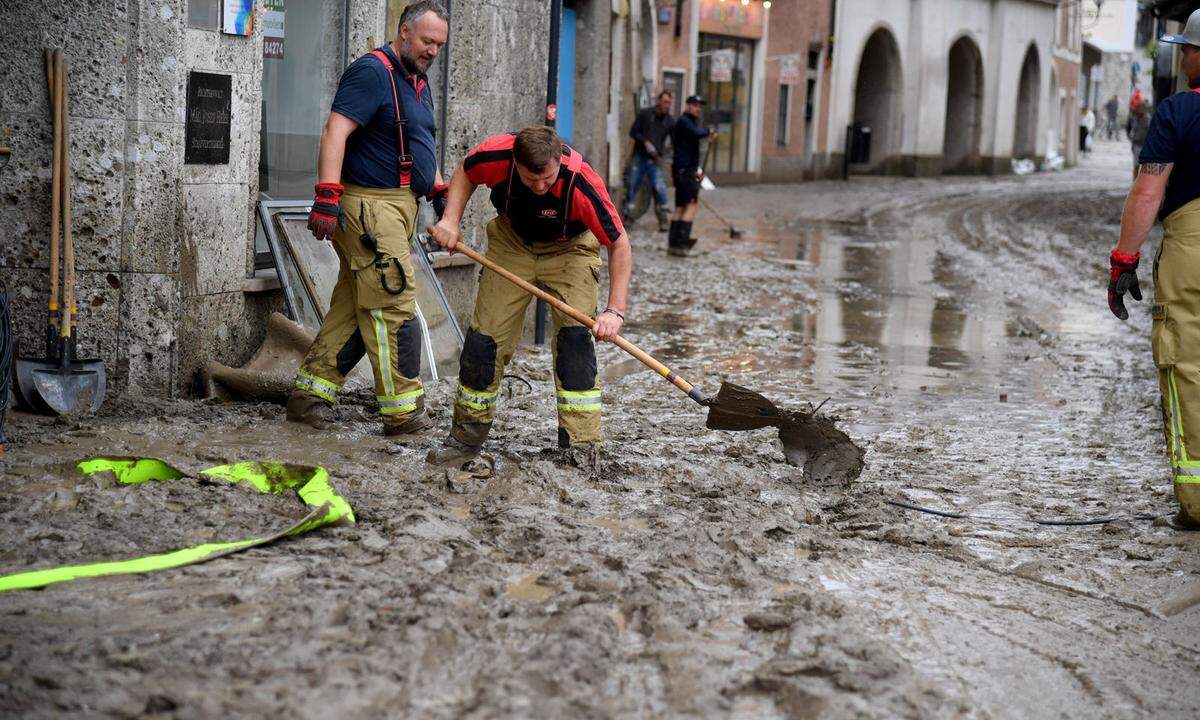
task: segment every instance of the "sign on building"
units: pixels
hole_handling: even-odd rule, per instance
[[[186,104],[185,149],[184,162],[188,164],[228,164],[230,151],[231,107],[231,76],[193,71],[189,73]]]
[[[254,0],[224,0],[223,4],[222,25],[222,32],[225,34],[245,36],[250,36],[253,31]]]
[[[780,70],[779,83],[785,85],[799,85],[801,76],[801,59],[799,54],[792,54],[780,56]]]
[[[285,13],[285,0],[265,0],[264,4],[263,25],[263,56],[267,59],[284,59]]]
[[[710,62],[710,68],[709,77],[712,82],[731,82],[735,57],[733,49],[723,49],[713,51]]]

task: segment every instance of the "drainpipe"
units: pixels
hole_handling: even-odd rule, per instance
[[[442,135],[442,140],[438,149],[438,165],[442,172],[444,178],[448,181],[450,175],[446,167],[446,125],[448,121],[449,78],[450,55],[452,35],[452,28],[448,28],[447,39],[441,51],[443,57],[441,69],[442,88],[443,94],[440,105],[440,116],[438,126],[439,131]],[[452,0],[444,0],[444,6],[451,19],[451,27],[453,22],[452,5]]]
[[[551,0],[550,36],[548,66],[545,123],[548,127],[555,128],[557,116],[557,92],[559,68],[559,52],[561,25],[562,0]],[[538,298],[535,310],[535,344],[540,345],[545,343],[547,319],[547,304]]]

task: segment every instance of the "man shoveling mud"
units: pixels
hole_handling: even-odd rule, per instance
[[[421,330],[415,315],[415,277],[407,251],[415,226],[418,195],[426,195],[438,208],[446,193],[435,159],[435,124],[432,97],[425,73],[448,38],[448,14],[434,0],[411,2],[402,14],[396,39],[352,63],[342,75],[322,137],[318,163],[318,182],[308,226],[318,240],[332,240],[340,262],[340,271],[323,324],[299,371],[287,407],[287,419],[322,428],[348,374],[366,354],[370,358],[385,435],[407,434],[429,427],[420,372]]]
[[[1163,223],[1164,237],[1154,265],[1155,292],[1151,344],[1159,374],[1165,432],[1173,470],[1175,492],[1180,504],[1179,523],[1200,530],[1200,54],[1200,9],[1192,13],[1181,36],[1162,36],[1162,42],[1181,45],[1181,65],[1193,91],[1174,95],[1162,101],[1152,120],[1140,156],[1138,173],[1124,206],[1119,244],[1110,253],[1111,270],[1108,291],[1109,308],[1120,320],[1128,319],[1123,297],[1127,291],[1136,301],[1142,298],[1136,274],[1141,248],[1157,218]]]
[[[530,283],[543,283],[553,296],[593,317],[599,290],[600,244],[608,249],[610,286],[607,306],[595,319],[592,330],[556,309],[553,314],[553,352],[559,426],[557,443],[574,463],[594,468],[598,461],[601,401],[593,339],[614,340],[623,325],[631,267],[630,243],[603,182],[578,151],[564,144],[550,127],[530,127],[518,133],[492,136],[468,154],[451,179],[445,213],[430,234],[442,246],[453,253],[459,242],[461,218],[467,201],[480,184],[491,188],[491,201],[498,214],[487,226],[487,258]],[[491,429],[500,382],[522,332],[525,310],[532,296],[488,268],[481,272],[476,304],[460,357],[460,375],[450,435],[442,449],[431,451],[429,461],[438,463],[465,460],[478,455]]]

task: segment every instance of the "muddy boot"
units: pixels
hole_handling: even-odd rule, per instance
[[[590,475],[595,476],[599,475],[600,459],[599,443],[578,443],[562,450],[562,461],[566,464],[582,469]]]
[[[683,247],[681,238],[685,236],[682,235],[683,227],[687,224],[681,221],[672,221],[668,233],[668,247],[667,251],[669,255],[686,255],[686,251]]]
[[[695,246],[699,239],[691,236],[693,224],[692,222],[687,222],[683,223],[684,228],[681,232],[681,244],[688,253]]]
[[[1179,483],[1174,484],[1175,493],[1180,505],[1179,511],[1175,521],[1178,529],[1200,530],[1200,484],[1192,483]]]
[[[386,436],[410,435],[415,434],[432,426],[432,422],[425,410],[421,411],[397,423],[390,423],[385,421],[383,425],[383,434]]]
[[[440,448],[431,449],[427,455],[426,462],[430,464],[443,465],[455,464],[460,465],[479,457],[481,446],[469,445],[452,437],[447,437]]]
[[[664,208],[657,208],[656,212],[658,223],[658,232],[666,232],[669,228],[670,220],[668,211]]]
[[[332,422],[331,411],[332,405],[326,401],[304,392],[297,390],[292,390],[287,403],[286,417],[288,421],[305,424],[319,430],[327,427]]]

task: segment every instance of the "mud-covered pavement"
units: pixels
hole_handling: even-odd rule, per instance
[[[556,459],[549,353],[526,348],[511,368],[531,383],[507,382],[492,447],[497,473],[488,480],[430,469],[423,460],[448,423],[453,384],[428,388],[439,432],[404,443],[380,437],[366,396],[340,406],[341,430],[313,434],[285,423],[280,406],[118,400],[98,419],[75,422],[16,417],[1,465],[0,572],[127,557],[277,531],[304,513],[298,501],[190,479],[128,488],[70,473],[70,463],[95,454],[149,455],[191,468],[265,457],[326,467],[359,520],[186,569],[91,580],[0,595],[0,697],[6,714],[27,716],[574,717],[1197,717],[1200,713],[1200,605],[1169,616],[1200,580],[1200,536],[1145,519],[1174,513],[1148,340],[1149,304],[1136,304],[1123,325],[1105,309],[1103,284],[1128,180],[1125,147],[1113,144],[1069,172],[1018,178],[874,179],[720,190],[706,197],[747,234],[731,243],[713,216],[700,211],[701,254],[685,260],[668,257],[648,218],[634,229],[635,273],[627,336],[710,393],[725,379],[755,389],[790,408],[821,404],[866,451],[866,470],[852,483],[814,481],[784,462],[774,430],[723,434],[704,429],[704,414],[682,394],[610,345],[602,349],[606,444],[599,480]],[[890,500],[972,515],[965,521],[899,509]],[[1097,526],[1048,526],[1028,521],[1120,517]]]

